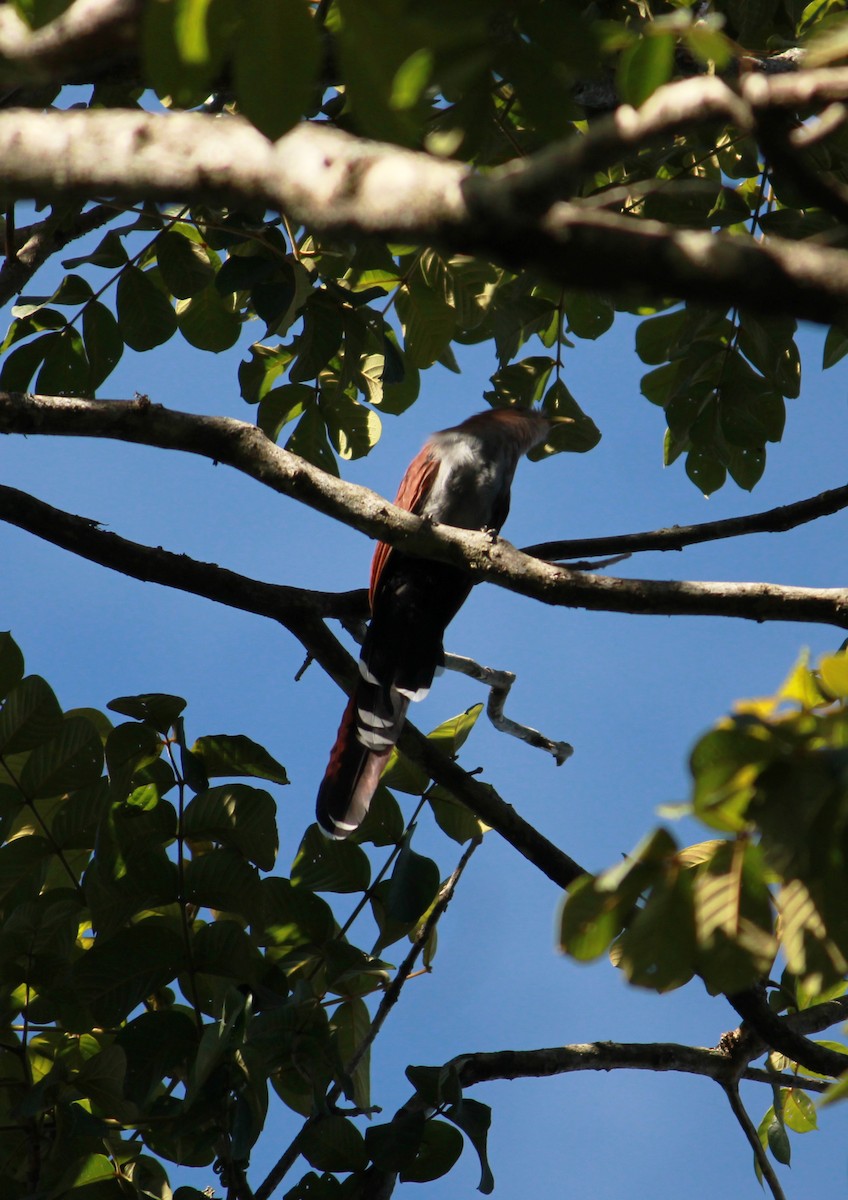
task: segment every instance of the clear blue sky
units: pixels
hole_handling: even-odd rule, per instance
[[[507,712],[576,747],[565,767],[480,723],[462,754],[464,766],[482,766],[503,797],[577,860],[593,869],[613,863],[656,823],[655,807],[687,796],[686,757],[694,739],[739,697],[772,692],[805,645],[817,655],[840,645],[840,632],[819,627],[707,619],[621,616],[548,609],[493,587],[479,587],[448,633],[447,648],[519,675]],[[22,645],[29,670],[46,675],[64,706],[102,706],[115,695],[170,690],[188,697],[188,734],[248,733],[286,765],[292,785],[277,791],[284,875],[308,819],[343,705],[342,695],[315,666],[294,686],[304,650],[272,623],[106,571],[0,524],[0,551],[6,581],[0,619]],[[674,1040],[712,1046],[737,1020],[725,1001],[708,997],[697,982],[664,998],[630,989],[606,960],[583,968],[557,955],[553,933],[559,895],[548,880],[491,833],[474,859],[440,930],[434,973],[410,983],[373,1051],[374,1099],[388,1115],[410,1094],[403,1072],[408,1063],[439,1064],[458,1052],[546,1046],[593,1040]],[[846,367],[820,374],[822,332],[802,331],[804,374],[801,398],[791,403],[784,444],[770,448],[766,477],[751,496],[729,484],[707,502],[686,478],[681,463],[662,469],[663,414],[639,395],[641,367],[633,351],[633,320],[622,316],[609,336],[566,352],[565,381],[604,432],[600,447],[585,456],[566,455],[520,467],[505,536],[518,545],[560,537],[615,533],[714,519],[772,507],[845,483]],[[641,1072],[495,1084],[471,1093],[494,1105],[491,1157],[499,1200],[524,1200],[528,1193],[695,1200],[759,1195],[748,1149],[717,1086],[703,1079]],[[5,482],[141,542],[179,551],[272,582],[341,590],[365,584],[372,546],[367,539],[208,461],[113,443],[14,437],[0,443]],[[676,554],[641,556],[612,570],[643,577],[745,580],[843,587],[847,518],[843,513],[792,533],[726,541]],[[460,377],[438,367],[424,376],[420,401],[402,418],[385,418],[383,439],[368,459],[345,467],[345,476],[392,497],[400,476],[427,433],[476,412],[495,363],[486,346],[463,352]],[[219,358],[190,349],[178,337],[150,356],[127,353],[102,395],[127,398],[140,391],[170,408],[252,418],[238,394],[236,371],[245,343]],[[823,1132],[793,1138],[793,1170],[781,1172],[789,1196],[845,1194],[847,1107],[822,1112]],[[412,716],[426,730],[485,697],[478,684],[447,674]],[[406,1189],[429,1200],[473,1195],[479,1171],[470,1147],[447,1179]],[[297,1118],[280,1108],[256,1154],[255,1183],[298,1128]],[[425,820],[415,843],[449,873],[459,850]],[[770,1102],[769,1090],[748,1085],[745,1096],[756,1124]],[[172,1183],[215,1184],[211,1170],[173,1174]],[[699,829],[679,827],[677,837],[698,841]]]

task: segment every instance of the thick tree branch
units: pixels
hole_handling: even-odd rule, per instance
[[[848,629],[848,590],[803,588],[762,583],[731,583],[642,580],[595,576],[531,559],[504,540],[492,540],[488,535],[428,524],[366,489],[337,479],[272,443],[257,427],[230,418],[204,417],[162,409],[144,397],[134,402],[88,400],[0,393],[0,432],[68,436],[104,437],[166,449],[178,449],[230,465],[274,490],[290,496],[370,536],[402,547],[406,552],[466,567],[476,582],[488,581],[551,605],[648,615],[730,616],[758,621],[773,620],[821,623]]]
[[[4,87],[20,83],[35,84],[57,80],[63,82],[91,82],[105,65],[112,68],[119,62],[135,56],[143,0],[77,0],[67,11],[42,28],[32,31],[9,4],[0,8],[0,80]]]
[[[789,1073],[783,1076],[763,1069],[745,1067],[741,1072],[734,1058],[722,1050],[674,1043],[619,1043],[606,1041],[527,1050],[508,1050],[457,1055],[447,1066],[455,1066],[462,1086],[471,1086],[480,1083],[521,1078],[540,1078],[585,1071],[637,1070],[696,1074],[724,1084],[738,1078],[767,1084],[782,1083],[786,1086],[797,1086],[797,1078]],[[812,1091],[824,1091],[830,1084],[817,1080],[804,1080],[804,1087],[811,1085]]]
[[[152,582],[204,597],[222,604],[276,620],[283,620],[286,613],[305,611],[321,617],[346,618],[365,615],[367,599],[364,589],[343,593],[329,593],[258,581],[213,564],[201,562],[187,556],[133,542],[100,527],[100,522],[71,514],[47,504],[17,489],[0,484],[0,519],[88,560],[145,582]]]
[[[848,98],[848,69],[837,68],[770,77],[750,74],[735,91],[712,76],[686,80],[661,88],[638,112],[626,106],[558,147],[484,177],[462,164],[356,138],[326,125],[303,123],[272,145],[246,121],[187,113],[163,115],[118,111],[0,113],[0,174],[3,198],[110,195],[126,199],[209,201],[255,205],[257,200],[320,232],[348,236],[373,235],[432,243],[537,269],[565,285],[621,292],[637,286],[654,294],[787,313],[828,324],[848,314],[848,253],[803,242],[762,242],[625,217],[555,200],[574,191],[573,180],[599,162],[611,161],[648,139],[670,135],[695,123],[732,122],[736,128],[754,130],[758,113],[815,105]]]

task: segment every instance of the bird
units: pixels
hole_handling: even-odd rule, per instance
[[[341,841],[355,831],[364,819],[383,770],[402,730],[409,704],[424,698],[444,661],[443,640],[445,629],[464,603],[473,585],[468,572],[452,565],[411,555],[379,541],[372,560],[369,592],[371,619],[361,649],[359,676],[344,713],[317,798],[316,816],[319,827],[328,836]],[[394,504],[434,523],[498,533],[509,513],[511,484],[520,457],[546,440],[555,425],[571,419],[510,406],[477,413],[457,425],[431,435],[403,476]]]

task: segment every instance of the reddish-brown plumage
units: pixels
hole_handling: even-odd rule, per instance
[[[371,566],[370,593],[372,619],[361,651],[360,678],[348,703],[318,796],[316,811],[319,825],[330,837],[345,838],[364,818],[381,773],[402,728],[409,701],[424,697],[443,659],[442,640],[445,629],[468,595],[471,585],[469,574],[456,567],[408,555],[383,543],[378,543]],[[555,420],[539,413],[504,408],[475,415],[459,425],[433,435],[411,463],[398,489],[395,505],[431,520],[464,528],[500,529],[508,513],[511,485],[518,459],[546,436]]]

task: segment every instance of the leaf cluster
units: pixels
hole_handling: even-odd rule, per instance
[[[264,210],[170,209],[146,203],[129,222],[115,221],[95,249],[64,261],[68,273],[50,295],[21,296],[1,349],[0,387],[59,395],[93,396],[119,363],[125,348],[147,353],[179,333],[193,348],[217,354],[247,349],[238,371],[240,392],[268,436],[328,470],[369,452],[380,437],[382,416],[400,414],[418,399],[421,372],[439,364],[457,372],[456,345],[491,343],[497,355],[486,400],[492,405],[537,405],[575,421],[538,454],[590,450],[601,435],[566,383],[573,339],[597,339],[611,327],[617,309],[641,314],[636,349],[651,369],[642,381],[643,395],[666,413],[665,464],[682,457],[692,482],[707,495],[730,478],[750,491],[764,472],[767,444],[782,439],[786,400],[799,396],[801,369],[792,320],[725,311],[568,291],[531,272],[425,246],[401,246],[373,236],[329,240]],[[89,106],[137,105],[144,85],[167,107],[239,111],[272,139],[306,118],[439,156],[457,157],[485,173],[554,143],[573,148],[592,135],[592,119],[623,101],[639,106],[668,81],[715,70],[731,73],[745,54],[766,54],[772,45],[821,40],[831,26],[830,4],[716,2],[706,14],[690,3],[608,1],[585,7],[530,0],[506,8],[500,0],[472,0],[459,15],[444,2],[418,9],[403,0],[339,0],[317,7],[302,0],[170,0],[145,6],[138,47],[140,79],[94,86]],[[805,195],[795,173],[770,162],[754,137],[727,126],[690,130],[579,173],[571,202],[674,228],[721,231],[743,238],[845,240],[839,220]],[[807,167],[839,186],[848,180],[848,140],[839,128],[803,154]],[[44,27],[68,6],[58,0],[21,0],[14,6],[32,28]],[[835,326],[825,352],[825,365],[835,363],[848,349],[845,332]],[[831,40],[819,54],[839,56]]]
[[[681,850],[666,829],[658,829],[618,866],[578,881],[564,902],[561,920],[562,948],[579,959],[596,958],[612,944],[613,959],[632,982],[661,991],[677,987],[698,974],[711,992],[738,992],[769,976],[778,953],[784,965],[777,1011],[788,1006],[803,1008],[843,985],[848,966],[845,882],[848,871],[848,757],[848,654],[843,651],[824,657],[814,671],[803,657],[775,696],[743,703],[698,741],[691,754],[692,800],[683,810],[723,836]]]
[[[246,735],[208,735],[186,744],[183,699],[162,693],[120,697],[109,704],[119,723],[94,710],[64,710],[43,678],[25,674],[22,654],[9,634],[0,635],[0,1052],[5,1065],[0,1082],[0,1151],[7,1166],[4,1195],[42,1200],[169,1196],[162,1160],[200,1167],[215,1162],[225,1178],[240,1179],[266,1118],[270,1089],[307,1122],[302,1154],[321,1171],[362,1171],[371,1162],[404,1155],[407,1178],[433,1178],[449,1169],[460,1152],[469,1101],[445,1122],[422,1120],[392,1150],[375,1126],[367,1137],[327,1099],[336,1088],[362,1113],[370,1112],[368,996],[384,989],[392,969],[378,954],[418,929],[442,887],[439,867],[413,849],[396,801],[384,784],[356,842],[332,843],[313,826],[306,832],[287,876],[275,873],[278,844],[275,799],[255,782],[289,783],[283,766]],[[351,942],[322,893],[358,896],[357,911],[370,910],[377,933],[370,953]],[[480,837],[481,827],[452,796],[428,793],[439,822],[457,842]],[[474,726],[480,706],[434,731],[435,739],[455,754]],[[388,781],[403,790],[427,793],[430,780],[398,758]],[[374,880],[366,844],[390,848],[389,860]],[[424,953],[429,966],[435,953],[435,929]],[[481,1136],[471,1120],[471,1141]]]

